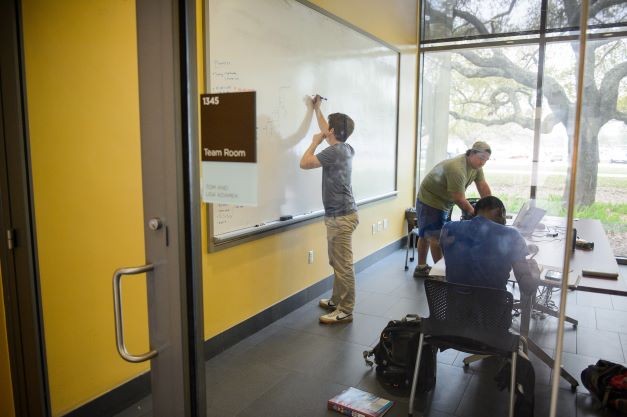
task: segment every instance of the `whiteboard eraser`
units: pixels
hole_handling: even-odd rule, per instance
[[[281,221],[285,221],[290,220],[294,217],[291,215],[283,215],[285,216],[280,216],[279,220]]]

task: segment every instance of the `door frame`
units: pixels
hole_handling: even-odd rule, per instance
[[[50,415],[50,409],[40,288],[37,259],[36,233],[34,216],[26,102],[20,1],[16,0],[0,2],[0,213],[0,251],[9,355],[15,412],[17,416],[26,415],[37,417]]]
[[[148,273],[150,345],[160,353],[151,360],[151,381],[154,416],[204,416],[206,412],[205,398],[203,341],[204,337],[202,291],[199,162],[197,83],[196,58],[196,0],[136,0],[140,112],[140,126],[142,146],[142,177],[144,201],[144,222],[157,218],[163,221],[163,227],[154,232],[145,225],[146,262],[155,265],[155,270]]]
[[[202,291],[198,134],[196,54],[196,0],[137,0],[136,6],[142,149],[146,259],[155,265],[155,271],[148,274],[150,345],[160,353],[151,361],[151,380],[154,416],[206,416],[203,349],[204,337]],[[0,251],[14,400],[16,415],[51,416],[51,411],[46,362],[42,309],[38,270],[29,145],[20,4],[19,0],[0,2],[0,117],[0,227]],[[152,216],[164,219],[164,227],[155,233],[146,224]],[[9,230],[13,234],[12,244],[6,237]]]

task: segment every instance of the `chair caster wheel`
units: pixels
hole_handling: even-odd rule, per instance
[[[464,362],[463,364],[463,368],[466,369],[470,368],[469,367],[469,363]]]
[[[577,385],[571,385],[571,392],[575,393],[577,390]]]
[[[572,326],[574,327],[572,328],[577,329],[578,326],[576,324]]]
[[[406,271],[409,269],[408,266],[405,266],[404,269]]]

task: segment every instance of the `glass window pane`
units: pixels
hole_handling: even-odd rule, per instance
[[[492,149],[492,156],[484,168],[487,181],[495,195],[502,199],[510,211],[516,211],[529,198],[533,152],[533,126],[538,46],[518,46],[503,48],[488,48],[471,51],[425,53],[422,86],[419,181],[436,164],[442,160],[464,153],[477,140],[487,141]],[[476,189],[472,184],[466,192],[468,197],[478,196]]]
[[[547,28],[551,29],[560,28],[578,28],[580,19],[580,7],[581,1],[565,0],[549,0],[549,5],[547,23]],[[627,24],[627,0],[621,1],[603,1],[591,2],[589,14],[589,26],[594,27],[600,25],[620,24],[619,23]]]
[[[601,220],[616,256],[627,256],[627,124],[627,66],[627,39],[588,41],[584,96],[580,129],[581,133],[579,156],[577,167],[576,209],[575,216],[579,218],[593,218]],[[547,48],[547,57],[544,74],[543,132],[541,146],[541,172],[552,173],[545,176],[544,198],[553,201],[560,201],[565,195],[564,188],[567,162],[571,160],[567,144],[572,143],[577,70],[576,52],[579,46],[578,42],[551,43]],[[565,207],[553,205],[552,214],[565,215]]]
[[[540,20],[540,0],[425,0],[423,4],[423,41],[456,37],[454,38],[478,35],[497,34],[504,34],[538,29]]]

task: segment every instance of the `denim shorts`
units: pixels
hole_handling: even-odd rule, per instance
[[[423,238],[428,237],[426,238],[434,237],[439,238],[440,233],[443,226],[447,221],[448,215],[448,211],[437,209],[422,203],[417,198],[416,205],[416,209],[419,228],[419,237]]]

